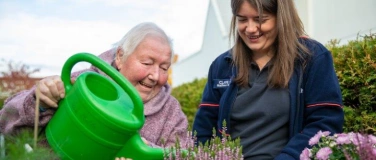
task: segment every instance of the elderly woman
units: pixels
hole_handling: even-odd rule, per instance
[[[168,70],[170,66],[173,52],[171,42],[169,38],[162,29],[152,23],[141,23],[130,30],[117,44],[114,48],[102,53],[99,57],[106,62],[110,64],[122,74],[136,89],[141,97],[144,104],[144,112],[146,119],[144,126],[140,131],[141,135],[148,144],[154,147],[169,146],[174,146],[177,136],[183,144],[187,137],[186,133],[188,124],[187,119],[181,109],[178,101],[170,95],[171,87],[167,84],[168,76]],[[40,91],[41,108],[40,109],[40,126],[45,127],[53,115],[57,107],[60,100],[65,97],[65,90],[60,76],[51,76],[41,80],[33,88],[18,93],[10,97],[6,100],[2,110],[0,110],[0,132],[7,134],[13,133],[22,128],[32,128],[34,124],[36,96],[36,89]],[[89,71],[105,74],[93,66],[91,68],[73,73],[72,74],[72,81],[81,73]]]

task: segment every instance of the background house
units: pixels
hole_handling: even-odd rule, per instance
[[[376,32],[376,0],[361,0],[357,1],[351,0],[295,0],[296,7],[305,27],[306,31],[310,37],[315,39],[324,44],[326,44],[332,39],[337,39],[341,40],[341,45],[351,40],[356,38],[358,34],[363,35],[372,32]],[[200,50],[192,55],[173,64],[173,70],[172,75],[173,83],[173,87],[192,81],[197,78],[201,78],[206,77],[211,63],[218,55],[226,51],[231,47],[228,35],[232,13],[231,14],[230,0],[210,0],[209,2],[202,46]]]

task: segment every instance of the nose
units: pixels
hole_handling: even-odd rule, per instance
[[[259,27],[259,23],[257,23],[253,21],[249,20],[251,21],[248,21],[246,28],[246,32],[252,33],[257,32]]]
[[[154,81],[158,81],[160,74],[160,68],[157,66],[155,66],[151,68],[149,73],[148,78]]]

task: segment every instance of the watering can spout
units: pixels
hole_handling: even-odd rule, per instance
[[[159,148],[153,148],[144,143],[141,138],[139,134],[135,134],[134,136],[129,139],[122,149],[118,153],[116,157],[119,157],[130,158],[134,160],[162,160],[171,156],[174,160],[175,159],[177,154],[179,154],[183,156],[183,157],[187,157],[189,153],[190,155],[188,156],[192,157],[195,157],[194,153],[190,153],[187,150],[183,149],[179,149],[180,153],[176,153],[177,149],[171,149],[167,148],[163,149]]]
[[[130,138],[124,146],[118,153],[116,157],[121,157],[130,158],[134,160],[163,160],[164,154],[164,153],[163,149],[159,148],[153,148],[149,146],[143,142],[140,135],[139,134],[135,134]]]

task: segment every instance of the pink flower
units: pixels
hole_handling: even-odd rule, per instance
[[[332,154],[332,150],[328,147],[323,147],[325,148],[322,148],[317,152],[316,157],[318,160],[327,160],[329,159],[329,155]]]
[[[376,137],[372,135],[368,135],[368,138],[371,144],[376,144]]]
[[[300,155],[300,159],[307,160],[311,159],[324,160],[328,160],[333,155],[340,157],[345,157],[345,159],[354,159],[375,160],[376,154],[376,138],[374,135],[370,135],[352,132],[335,134],[334,136],[330,136],[328,132],[324,132],[320,131],[310,139],[309,143],[312,147],[312,149],[304,149]]]
[[[324,131],[323,133],[322,131],[322,136],[326,136],[325,137],[331,134],[330,133],[329,131]]]
[[[322,136],[327,136],[331,133],[328,131],[324,131],[323,133],[320,129],[320,131],[318,131],[318,133],[313,137],[309,140],[309,145],[313,146],[313,145],[317,144]]]
[[[311,154],[310,150],[307,148],[305,148],[300,155],[300,160],[310,160]]]
[[[346,134],[342,133],[340,134],[336,134],[337,137],[336,142],[336,143],[340,145],[345,144],[350,144],[351,142],[349,136]]]

